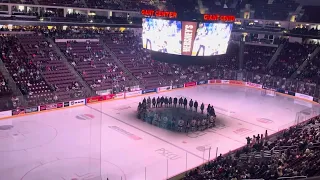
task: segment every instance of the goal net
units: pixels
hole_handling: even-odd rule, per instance
[[[308,108],[296,113],[296,115],[295,120],[283,125],[278,128],[278,131],[289,128],[290,127],[294,126],[307,121],[316,116],[320,115],[320,109],[318,107],[314,107],[312,108]]]
[[[268,96],[275,97],[276,96],[276,92],[272,90],[264,89],[261,91],[261,94],[264,96]]]
[[[301,111],[296,114],[296,117],[295,124],[298,124],[308,120],[319,115],[320,114],[320,110],[316,107],[312,107],[314,108],[309,108]]]

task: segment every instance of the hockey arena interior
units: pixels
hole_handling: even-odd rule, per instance
[[[320,2],[316,0],[156,0],[149,1],[137,0],[1,0],[0,8],[0,180],[224,180],[259,179],[263,180],[286,179],[320,179],[320,16]]]

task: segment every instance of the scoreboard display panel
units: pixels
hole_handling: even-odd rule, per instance
[[[143,48],[150,49],[150,50],[165,53],[178,55],[195,56],[211,56],[225,54],[227,49],[232,29],[233,23],[223,22],[203,22],[185,21],[161,19],[149,17],[145,17],[147,18],[143,18],[142,25],[143,29],[142,34]]]
[[[150,18],[145,18],[144,17],[142,26],[143,28],[142,34],[143,48],[149,49],[155,51],[172,54],[181,55],[181,21],[171,20],[158,19]]]

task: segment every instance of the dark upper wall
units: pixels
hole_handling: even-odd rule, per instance
[[[297,0],[297,2],[303,5],[309,5],[320,6],[320,1],[318,0]]]

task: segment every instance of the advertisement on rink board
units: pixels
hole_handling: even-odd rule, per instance
[[[137,91],[141,90],[139,86],[140,85],[135,85],[137,86],[125,87],[126,92],[127,91],[131,91],[129,92]]]
[[[184,86],[185,87],[189,87],[196,86],[198,84],[195,82],[187,82],[189,83],[185,83]]]
[[[139,91],[127,92],[125,93],[125,97],[131,97],[138,96],[142,94],[142,92],[140,89]]]
[[[244,85],[244,82],[242,81],[233,80],[229,80],[229,84],[238,85]]]
[[[26,108],[25,110],[25,114],[26,113],[38,112],[39,111],[38,107],[29,107],[31,108]]]
[[[216,82],[215,81],[217,80],[208,80],[208,84],[215,84]]]
[[[206,84],[209,82],[207,81],[199,81],[198,80],[197,85],[201,85]]]
[[[63,103],[60,103],[56,104],[52,104],[44,105],[40,106],[40,111],[49,110],[58,108],[62,108],[63,107]]]
[[[145,89],[147,90],[142,90],[142,94],[152,93],[157,92],[157,89]]]
[[[220,80],[220,83],[223,84],[229,84],[229,80]]]
[[[64,102],[64,107],[69,107],[70,106],[70,102]]]
[[[106,90],[96,91],[96,94],[101,96],[106,95],[112,94],[112,89],[110,89]]]
[[[107,94],[109,95],[98,96],[87,98],[86,101],[88,103],[92,103],[102,101],[113,99],[114,95],[115,94]]]
[[[125,97],[125,93],[123,92],[115,94],[114,99],[123,99]]]
[[[184,85],[180,85],[182,84],[178,85],[174,85],[173,84],[172,89],[184,88]]]
[[[25,112],[23,108],[20,108],[12,110],[12,115],[18,115],[25,114]]]
[[[69,102],[68,106],[72,106],[81,105],[85,105],[85,99],[79,99],[81,100],[77,100],[71,101]]]
[[[114,94],[111,94],[107,95],[101,96],[100,101],[110,100],[114,98],[115,95]]]
[[[277,89],[277,92],[289,95],[294,96],[295,96],[295,92],[289,91],[282,89]]]
[[[11,117],[12,115],[12,111],[10,110],[8,111],[4,111],[0,112],[0,120],[2,118]]]
[[[246,86],[255,88],[262,89],[262,85],[260,84],[252,83],[250,82],[246,82],[245,86],[246,84]]]
[[[157,88],[157,92],[163,92],[167,91],[172,90],[172,86],[163,86],[165,87],[161,87]]]
[[[299,93],[295,93],[295,96],[299,98],[311,101],[313,101],[313,97],[311,96]]]

